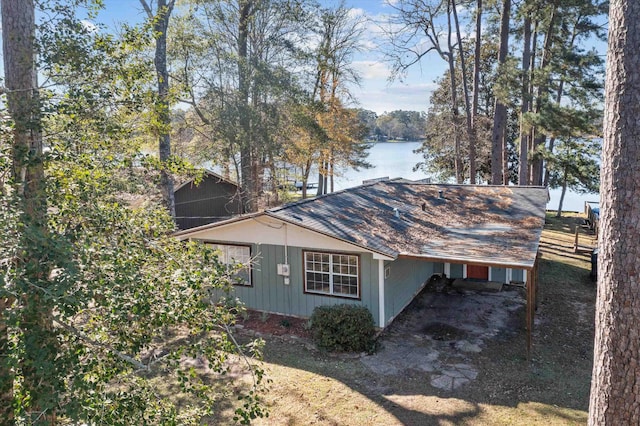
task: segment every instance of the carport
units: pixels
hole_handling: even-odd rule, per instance
[[[532,336],[537,305],[539,274],[539,260],[540,256],[536,245],[536,250],[530,263],[515,262],[513,261],[500,263],[479,261],[474,259],[463,259],[452,257],[445,258],[441,257],[436,258],[427,256],[402,255],[401,258],[410,258],[418,261],[444,265],[440,274],[452,279],[468,281],[469,285],[467,289],[473,290],[474,283],[483,282],[493,282],[510,285],[521,285],[525,288],[526,302],[526,313],[525,317],[526,335],[526,349],[528,358],[530,358],[532,346]],[[418,296],[423,287],[421,287],[413,296]],[[502,271],[501,275],[497,276],[496,271]],[[515,275],[514,271],[521,271]]]

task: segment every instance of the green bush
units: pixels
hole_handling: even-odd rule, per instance
[[[372,351],[374,347],[375,326],[373,318],[369,310],[365,307],[345,304],[329,306],[320,306],[315,308],[311,317],[311,326],[314,340],[319,347],[331,351],[340,351],[351,352]]]

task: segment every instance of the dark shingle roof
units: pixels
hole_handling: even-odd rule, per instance
[[[543,227],[548,193],[546,188],[536,187],[429,184],[403,180],[392,180],[365,185],[268,210],[268,215],[311,229],[392,257],[404,255],[512,266],[532,267],[536,257],[540,235]]]

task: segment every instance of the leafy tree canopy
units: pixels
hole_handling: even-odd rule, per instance
[[[0,364],[4,401],[14,408],[4,414],[22,424],[50,424],[56,421],[95,424],[199,424],[204,416],[214,413],[229,388],[221,381],[235,359],[245,359],[250,381],[246,386],[239,386],[237,419],[240,423],[265,414],[259,395],[264,388],[263,369],[243,355],[259,357],[259,345],[252,343],[245,347],[238,345],[229,330],[241,308],[226,296],[233,283],[233,272],[219,262],[216,252],[200,243],[179,241],[171,235],[174,226],[156,190],[160,175],[159,162],[141,154],[141,114],[151,108],[138,58],[147,38],[128,32],[120,39],[89,30],[80,23],[71,7],[55,4],[37,29],[37,44],[49,90],[41,89],[40,105],[32,115],[43,117],[40,126],[46,146],[44,156],[31,157],[42,164],[41,184],[36,194],[25,194],[13,170],[20,159],[13,153],[18,115],[3,123],[0,142],[3,193],[0,199],[0,299],[4,308],[0,313],[0,345],[3,355]],[[38,198],[46,208],[36,216],[24,208],[26,196]],[[170,165],[172,172],[189,170],[177,162]]]

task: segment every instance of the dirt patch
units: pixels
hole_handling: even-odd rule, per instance
[[[430,336],[432,339],[437,340],[447,341],[456,340],[463,338],[466,334],[464,331],[450,325],[443,323],[437,322],[433,322],[435,323],[430,323],[424,326],[421,331],[426,334]]]
[[[246,310],[244,314],[238,317],[236,325],[237,329],[259,336],[294,336],[306,339],[310,339],[312,336],[309,326],[309,320],[305,319],[250,310]]]

